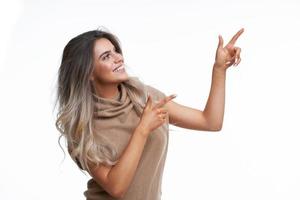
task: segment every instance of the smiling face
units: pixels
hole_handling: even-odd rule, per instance
[[[94,67],[91,78],[94,81],[99,85],[106,85],[119,83],[124,81],[128,79],[128,75],[125,70],[123,56],[118,51],[117,53],[115,46],[108,39],[104,38],[100,38],[95,41],[93,56],[93,61]]]

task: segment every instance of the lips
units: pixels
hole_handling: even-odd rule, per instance
[[[121,65],[113,69],[113,73],[114,72],[119,68],[123,66],[123,64],[121,64]]]

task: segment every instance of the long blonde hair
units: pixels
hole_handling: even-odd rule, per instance
[[[108,165],[115,165],[117,161],[115,149],[107,145],[107,138],[102,135],[98,135],[101,139],[101,144],[95,142],[95,134],[93,130],[93,123],[94,103],[92,95],[95,91],[92,84],[89,79],[93,69],[93,52],[94,44],[97,39],[104,38],[108,39],[115,47],[117,52],[122,53],[118,38],[108,31],[96,30],[92,30],[81,34],[70,40],[63,50],[62,61],[58,72],[57,89],[57,93],[55,107],[58,102],[58,108],[57,117],[55,125],[60,134],[58,141],[60,146],[60,139],[64,136],[67,142],[69,154],[83,172],[83,170],[90,172],[91,165],[97,165],[101,163]],[[137,84],[132,77],[124,83],[127,93],[140,116],[146,101],[146,96],[144,88]]]

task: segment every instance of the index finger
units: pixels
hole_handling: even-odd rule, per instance
[[[163,106],[168,102],[176,97],[178,95],[173,94],[169,96],[168,96],[161,100],[160,101],[160,102],[155,105],[154,108],[158,108]]]
[[[239,37],[244,31],[244,28],[243,28],[239,30],[232,38],[228,44],[233,44],[231,45],[235,44],[235,43]]]

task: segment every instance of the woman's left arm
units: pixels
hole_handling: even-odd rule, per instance
[[[233,65],[236,66],[241,62],[240,54],[241,50],[239,47],[235,47],[234,45],[238,38],[243,33],[244,29],[242,29],[236,33],[227,45],[223,48],[223,40],[222,36],[219,36],[219,43],[216,52],[215,62],[213,68],[212,77],[212,81],[209,96],[205,107],[203,111],[181,105],[173,101],[168,102],[166,105],[169,115],[169,123],[179,127],[197,130],[212,131],[217,131],[221,130],[223,122],[225,99],[225,91],[226,69]]]

